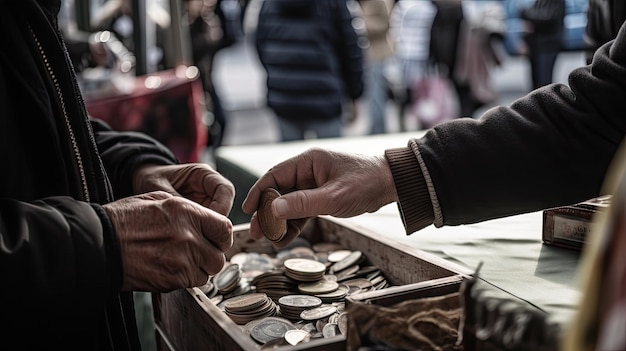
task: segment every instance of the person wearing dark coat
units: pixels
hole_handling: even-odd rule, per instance
[[[564,24],[565,8],[565,0],[537,0],[532,6],[520,10],[520,17],[525,21],[527,28],[524,38],[526,45],[531,71],[532,88],[535,89],[553,82],[553,71],[558,55],[562,48],[562,40]]]
[[[352,17],[345,0],[268,0],[263,2],[259,15],[255,38],[255,43],[259,59],[267,74],[267,104],[277,116],[282,141],[304,139],[307,132],[314,132],[316,137],[339,137],[342,133],[342,116],[344,103],[356,101],[363,93],[363,50],[358,44],[358,36],[352,24]]]
[[[134,313],[132,291],[163,292],[206,284],[209,275],[220,271],[225,262],[224,252],[232,246],[232,224],[227,217],[233,203],[234,187],[229,181],[204,164],[179,164],[172,152],[152,138],[136,132],[115,132],[103,123],[88,117],[56,18],[61,4],[60,0],[23,0],[4,2],[0,14],[0,149],[0,277],[2,284],[0,291],[0,348],[28,350],[58,349],[69,350],[141,350]]]

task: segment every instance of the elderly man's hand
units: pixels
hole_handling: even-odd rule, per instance
[[[103,206],[116,232],[120,246],[123,268],[123,291],[141,291],[164,292],[187,287],[201,286],[207,282],[209,275],[219,273],[225,262],[225,252],[233,245],[232,224],[227,217],[179,196],[174,196],[166,192],[158,191],[121,199]]]
[[[179,195],[226,216],[230,213],[234,201],[235,191],[233,184],[207,164],[194,163],[188,164],[163,166],[159,165],[144,165],[135,172],[133,179],[133,189],[136,194],[140,194],[153,191],[164,191],[174,195]]]

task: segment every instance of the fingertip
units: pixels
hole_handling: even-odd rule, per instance
[[[250,221],[249,232],[250,237],[254,240],[258,240],[263,238],[265,236],[264,235],[260,229],[256,217],[256,212],[255,212],[252,217]]]
[[[252,214],[257,209],[258,205],[258,196],[257,196],[255,201],[255,193],[254,195],[252,188],[248,193],[244,200],[243,200],[241,208],[244,213],[248,214]]]

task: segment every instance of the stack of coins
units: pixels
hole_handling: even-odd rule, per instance
[[[339,272],[349,269],[354,266],[357,266],[357,268],[354,272],[358,271],[358,264],[362,262],[365,258],[361,251],[352,251],[340,260],[336,262],[329,267],[329,273],[334,274],[339,274]]]
[[[329,304],[323,304],[318,307],[310,309],[305,310],[301,312],[300,317],[302,320],[311,321],[315,321],[322,320],[336,313],[337,311],[337,307]]]
[[[338,284],[336,289],[332,291],[325,293],[319,293],[314,295],[321,299],[325,303],[329,303],[343,301],[348,295],[350,291],[350,287],[345,284]]]
[[[292,294],[297,291],[297,286],[298,282],[286,276],[284,270],[273,270],[261,274],[253,278],[250,284],[254,286],[257,292],[262,292],[268,295],[273,301],[277,301],[283,296]]]
[[[213,281],[217,290],[220,294],[225,295],[234,291],[239,285],[241,279],[242,273],[240,269],[238,264],[231,264],[222,269],[218,274],[214,276]]]
[[[251,293],[233,297],[223,302],[224,312],[237,324],[243,325],[260,318],[277,315],[277,306],[266,294],[260,293]]]
[[[324,275],[327,267],[322,263],[311,259],[297,258],[293,258],[285,261],[284,263],[285,275],[299,282],[311,282],[320,280]]]
[[[301,293],[306,294],[313,295],[324,294],[332,292],[338,289],[339,285],[337,282],[331,280],[321,279],[315,282],[307,283],[302,283],[298,285],[298,289]]]
[[[300,315],[302,311],[318,307],[322,304],[322,300],[320,298],[308,295],[287,295],[282,297],[278,300],[278,304],[280,308],[280,312],[281,316],[291,320],[301,320]]]

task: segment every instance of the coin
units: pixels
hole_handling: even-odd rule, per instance
[[[284,337],[285,339],[289,344],[294,346],[303,341],[305,341],[310,334],[310,333],[304,330],[301,330],[295,329],[293,330],[289,330],[285,333]]]
[[[329,323],[324,326],[322,331],[324,338],[327,338],[335,336],[341,334],[341,333],[337,324],[333,323]]]
[[[289,277],[298,281],[315,281],[320,280],[323,276],[326,270],[326,266],[323,264],[317,261],[309,259],[293,258],[287,260],[284,262],[285,274]]]
[[[267,295],[262,293],[253,293],[251,294],[240,295],[229,299],[225,302],[224,306],[226,311],[235,312],[239,312],[254,309],[262,305],[266,302]]]
[[[298,289],[301,293],[315,295],[320,294],[329,293],[338,289],[339,283],[322,279],[312,283],[302,283],[298,285]]]
[[[350,250],[345,249],[341,249],[331,252],[329,252],[328,257],[328,261],[331,262],[335,263],[340,261],[351,254],[353,252]]]
[[[348,317],[347,312],[341,312],[338,318],[338,328],[342,335],[346,335],[348,327]]]
[[[358,263],[362,259],[363,255],[361,251],[353,251],[348,255],[343,258],[339,261],[335,263],[330,267],[330,271],[336,273],[348,268]]]
[[[289,330],[297,329],[293,323],[288,320],[284,318],[278,317],[267,317],[262,319],[257,323],[253,325],[250,331],[250,335],[257,341],[263,344],[274,339],[279,338],[283,338],[286,332]]]
[[[287,231],[287,221],[283,219],[282,220],[275,217],[272,212],[271,205],[276,198],[280,197],[280,193],[276,190],[272,188],[268,188],[262,191],[259,207],[257,212],[257,216],[260,228],[268,240],[275,242],[279,241],[283,238]]]
[[[300,317],[304,320],[318,320],[327,317],[331,315],[337,311],[337,307],[330,305],[322,305],[312,309],[305,310],[301,312]]]
[[[216,276],[215,274],[213,281],[218,291],[222,294],[226,294],[233,291],[238,285],[240,281],[241,277],[241,271],[238,264],[232,264],[222,269]]]
[[[317,297],[308,295],[288,295],[280,298],[278,302],[281,306],[285,306],[301,308],[312,308],[320,306],[322,303],[321,299]]]

